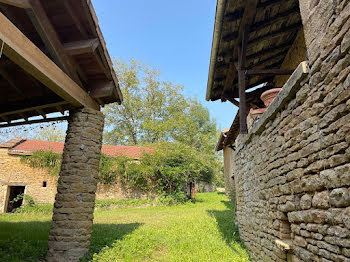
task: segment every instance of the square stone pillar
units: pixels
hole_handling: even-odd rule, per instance
[[[70,112],[71,117],[68,123],[68,128],[64,148],[61,169],[58,181],[57,190],[51,226],[49,236],[47,261],[77,261],[88,252],[90,244],[90,239],[92,230],[94,206],[95,206],[95,193],[97,188],[99,163],[101,153],[103,126],[104,128],[104,117],[102,113],[98,111],[84,108],[80,110]]]

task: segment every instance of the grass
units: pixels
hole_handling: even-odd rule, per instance
[[[143,205],[150,203],[132,202],[131,207],[121,207],[110,209],[104,205],[95,211],[95,216],[90,253],[82,261],[164,261],[169,262],[174,261],[249,261],[248,255],[238,235],[237,229],[233,222],[233,204],[221,193],[203,193],[197,195],[198,199],[196,203],[188,203],[176,206],[163,206]],[[0,261],[37,261],[43,259],[46,251],[49,226],[51,214],[46,207],[41,211],[32,211],[28,213],[6,214],[0,216]],[[117,206],[121,203],[114,202],[111,206]]]

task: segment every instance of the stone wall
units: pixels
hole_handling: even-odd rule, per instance
[[[0,213],[5,212],[5,204],[7,200],[6,195],[9,186],[25,186],[25,193],[34,199],[35,203],[42,204],[53,204],[57,190],[57,181],[58,177],[50,175],[49,171],[47,169],[37,168],[32,168],[21,161],[19,155],[8,154],[8,149],[0,149]],[[119,183],[112,185],[106,185],[100,183],[97,188],[96,195],[96,200],[111,199],[117,199],[146,198],[147,194],[138,190],[129,189],[124,187]],[[46,187],[43,187],[43,182],[46,181]]]
[[[288,261],[350,261],[350,93],[350,1],[330,0],[299,0],[304,26],[305,39],[309,57],[309,74],[300,73],[300,67],[287,82],[282,91],[264,115],[241,143],[234,154],[233,176],[235,180],[237,209],[236,218],[241,235],[249,250],[253,261],[287,261],[287,251],[277,246],[276,240],[281,239],[292,246]]]
[[[233,154],[234,150],[229,147],[224,147],[223,149],[224,169],[224,177],[225,189],[226,195],[232,199],[234,199],[235,191],[234,179],[232,179],[232,174],[233,160]]]
[[[9,186],[25,186],[25,194],[32,196],[36,203],[53,203],[56,192],[56,188],[57,178],[50,176],[47,170],[36,168],[32,168],[25,164],[20,162],[20,157],[13,155],[9,155],[7,149],[0,149],[0,213],[4,212],[5,204],[7,200],[6,195]],[[43,188],[43,183],[45,181],[47,182],[47,186]]]

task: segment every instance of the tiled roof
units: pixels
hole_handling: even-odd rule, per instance
[[[221,151],[223,148],[223,141],[225,140],[226,136],[230,129],[231,128],[227,128],[223,130],[222,131],[220,134],[219,140],[218,140],[216,148],[216,151]]]
[[[38,150],[55,152],[56,153],[63,153],[64,143],[60,142],[51,142],[45,141],[31,140],[21,139],[19,144],[18,142],[12,146],[8,146],[5,148],[10,148],[12,154],[19,153],[23,154],[27,153],[31,153]],[[150,147],[128,146],[111,145],[102,145],[102,153],[106,155],[113,156],[123,156],[130,157],[136,159],[140,158],[144,152],[145,153],[154,152],[154,149]],[[5,147],[2,145],[10,144],[11,140],[1,145],[0,147]]]
[[[24,141],[26,140],[23,138],[15,138],[10,140],[6,142],[5,142],[2,144],[0,144],[0,148],[11,148],[15,146]]]

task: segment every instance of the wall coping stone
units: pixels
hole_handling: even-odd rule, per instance
[[[245,147],[245,145],[249,143],[254,135],[257,135],[263,132],[267,123],[276,116],[279,110],[281,110],[289,101],[293,99],[300,86],[300,83],[309,75],[310,69],[308,63],[305,61],[300,63],[293,73],[284,85],[282,89],[272,103],[267,109],[262,116],[256,123],[249,131],[245,138],[242,139],[242,135],[240,133],[236,140],[241,140],[238,146],[235,153],[237,153]]]

